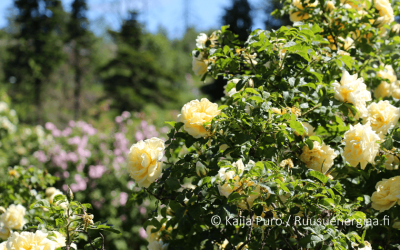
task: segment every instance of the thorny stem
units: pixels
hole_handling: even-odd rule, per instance
[[[321,103],[318,104],[312,108],[301,115],[302,116],[304,116],[315,109],[321,106]]]
[[[381,149],[382,152],[390,154],[394,156],[400,160],[400,157],[395,153],[388,150],[384,150],[382,151]]]
[[[250,214],[251,222],[247,238],[246,242],[243,243],[238,250],[242,250],[245,246],[245,245],[251,241],[251,236],[253,228],[254,214],[255,213],[251,210]]]
[[[99,234],[101,235],[102,239],[102,246],[101,250],[105,250],[105,240],[104,236],[100,233]]]

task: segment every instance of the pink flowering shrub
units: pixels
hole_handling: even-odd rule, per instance
[[[25,165],[34,164],[45,168],[60,179],[60,189],[66,192],[68,185],[75,194],[78,201],[92,204],[95,209],[94,216],[100,220],[107,221],[123,231],[123,241],[119,235],[112,235],[107,239],[112,241],[113,248],[124,250],[131,246],[145,245],[146,231],[141,227],[147,218],[148,212],[152,210],[153,204],[147,200],[138,205],[133,205],[128,194],[137,189],[135,184],[126,173],[126,164],[130,146],[137,141],[155,137],[163,138],[168,130],[165,126],[159,129],[143,119],[133,118],[129,112],[124,112],[115,118],[115,126],[106,131],[100,131],[90,124],[82,121],[70,121],[66,127],[62,129],[49,122],[44,125],[45,136],[31,157],[20,164]],[[125,242],[130,244],[125,246]]]

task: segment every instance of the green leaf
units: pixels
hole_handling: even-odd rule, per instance
[[[291,120],[292,121],[289,121],[290,128],[292,128],[298,135],[302,136],[306,134],[306,132],[303,126],[300,122]]]
[[[225,45],[223,49],[223,50],[226,56],[227,55],[229,55],[227,54],[231,51],[230,50],[229,46]]]
[[[171,177],[167,179],[166,182],[167,186],[173,190],[179,189],[181,186],[178,180],[174,178]]]
[[[311,170],[307,172],[307,176],[309,177],[313,177],[317,179],[323,183],[325,184],[328,180],[329,178],[323,174],[319,172],[314,170]]]
[[[340,61],[343,61],[349,69],[351,69],[353,64],[354,64],[354,61],[351,56],[346,55],[342,55],[340,59],[342,60]]]
[[[114,228],[107,225],[100,225],[98,226],[96,227],[98,228],[88,228],[91,229],[97,229],[107,231],[118,234],[120,234],[122,233],[118,230]]]
[[[388,150],[392,150],[393,148],[393,141],[391,137],[389,137],[385,140],[386,141],[381,144],[382,146],[383,147]]]

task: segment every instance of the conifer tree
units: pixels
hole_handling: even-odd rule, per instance
[[[244,42],[247,38],[250,33],[253,22],[250,14],[251,10],[250,4],[249,4],[248,0],[232,0],[232,5],[230,8],[226,8],[224,16],[222,18],[222,25],[229,25],[232,32],[239,35],[239,40]]]
[[[12,55],[6,66],[6,79],[15,79],[11,92],[14,102],[27,104],[28,105],[19,109],[25,111],[27,121],[33,121],[41,123],[43,117],[42,106],[43,93],[45,89],[45,84],[49,77],[65,58],[65,55],[62,50],[63,48],[64,23],[65,14],[60,0],[15,0],[14,4],[17,9],[16,23],[19,27],[19,31],[15,36],[17,43],[9,48],[10,55]],[[33,117],[30,109],[31,103],[37,107]]]
[[[75,72],[74,102],[74,118],[79,120],[80,112],[80,100],[81,96],[83,72],[83,68],[89,67],[87,60],[85,60],[90,53],[90,50],[93,42],[92,35],[88,30],[89,26],[89,23],[86,17],[87,5],[85,0],[74,0],[72,4],[72,11],[70,20],[68,24],[68,41],[73,48],[73,58],[74,60],[73,65]]]
[[[151,49],[141,49],[143,36],[142,25],[138,22],[136,13],[132,12],[129,16],[123,23],[120,32],[112,31],[109,32],[112,36],[118,47],[117,56],[105,66],[101,68],[104,86],[107,96],[113,100],[112,108],[115,108],[120,111],[129,110],[141,110],[146,104],[153,103],[160,106],[164,105],[168,101],[176,100],[177,94],[173,87],[176,81],[176,76],[172,73],[165,70],[162,66],[164,62],[157,61],[160,55],[156,55]]]

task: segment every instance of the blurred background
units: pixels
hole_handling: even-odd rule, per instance
[[[93,204],[95,220],[113,224],[122,231],[122,235],[106,235],[106,249],[146,249],[146,232],[142,225],[155,209],[155,201],[150,198],[137,198],[133,192],[140,190],[126,172],[126,159],[130,146],[138,141],[156,136],[165,139],[169,129],[163,122],[174,120],[184,104],[194,99],[206,97],[216,103],[223,95],[224,80],[208,78],[203,82],[193,74],[191,52],[195,47],[196,36],[201,32],[210,34],[221,26],[229,24],[243,42],[252,29],[277,29],[282,25],[289,24],[288,17],[276,21],[270,14],[274,10],[281,7],[279,0],[65,0],[0,0],[0,175],[7,174],[8,169],[18,165],[26,168],[39,167],[58,177],[55,186],[64,192],[69,184],[79,201]]]
[[[199,32],[209,33],[223,25],[230,24],[235,31],[245,36],[249,30],[271,28],[278,28],[281,23],[269,15],[280,4],[274,0],[61,0],[1,0],[0,5],[0,48],[1,52],[0,65],[0,75],[1,87],[7,90],[21,122],[33,124],[44,124],[47,120],[63,127],[70,119],[100,120],[113,117],[123,111],[144,111],[154,107],[169,110],[178,108],[187,101],[206,95],[217,98],[221,95],[205,85],[212,83],[213,79],[207,79],[206,83],[202,83],[192,74],[190,52],[195,46],[195,38]]]

